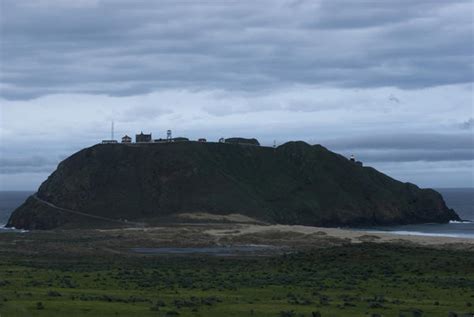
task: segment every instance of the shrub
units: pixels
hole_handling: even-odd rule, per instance
[[[58,292],[53,290],[51,290],[47,292],[47,296],[52,297],[59,297],[63,296]]]
[[[7,280],[0,280],[0,287],[3,286],[9,285],[11,283]]]
[[[280,311],[280,317],[291,317],[295,316],[295,312],[291,310],[292,311]]]

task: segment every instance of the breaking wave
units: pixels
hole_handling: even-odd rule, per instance
[[[425,232],[409,231],[387,231],[384,233],[388,233],[400,235],[423,236],[438,237],[442,237],[463,238],[468,238],[470,239],[474,238],[474,234],[462,233],[429,233]]]
[[[17,229],[14,227],[6,227],[6,224],[0,224],[0,233],[5,232],[17,232],[21,233],[28,232],[28,230],[18,229]]]
[[[450,224],[465,224],[474,223],[473,221],[467,220],[456,221],[452,220],[454,221],[449,221]]]

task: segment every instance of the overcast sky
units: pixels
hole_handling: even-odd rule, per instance
[[[35,0],[1,0],[0,23],[0,190],[35,190],[57,166],[58,162],[80,149],[109,137],[111,120],[115,121],[116,135],[152,132],[154,138],[164,137],[167,129],[172,129],[175,136],[206,137],[210,140],[233,136],[256,137],[264,144],[282,143],[289,140],[303,140],[313,144],[319,143],[343,155],[353,154],[367,165],[373,166],[395,178],[425,187],[474,187],[473,22],[473,1],[415,1],[411,0],[375,1],[296,0],[292,1],[253,1]]]

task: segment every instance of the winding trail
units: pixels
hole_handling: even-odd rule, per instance
[[[145,224],[143,223],[128,221],[121,220],[110,218],[94,215],[82,212],[64,208],[55,205],[38,197],[36,193],[33,196],[34,200],[35,199],[39,202],[44,204],[54,209],[64,212],[80,216],[111,222],[129,225],[133,225],[141,227],[145,227]]]

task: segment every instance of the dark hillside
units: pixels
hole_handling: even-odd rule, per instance
[[[430,189],[419,189],[416,185],[399,182],[369,167],[362,167],[319,145],[312,146],[302,142],[289,142],[276,148],[220,143],[179,142],[166,144],[100,144],[81,150],[59,164],[58,168],[40,187],[37,194],[38,199],[31,197],[11,215],[8,225],[20,228],[35,228],[44,229],[84,222],[84,217],[60,211],[47,205],[43,201],[68,209],[107,218],[146,222],[181,213],[204,212],[218,214],[238,213],[271,223],[300,224],[326,226],[399,224],[429,222],[445,222],[458,218],[455,212],[447,208],[440,194]]]

